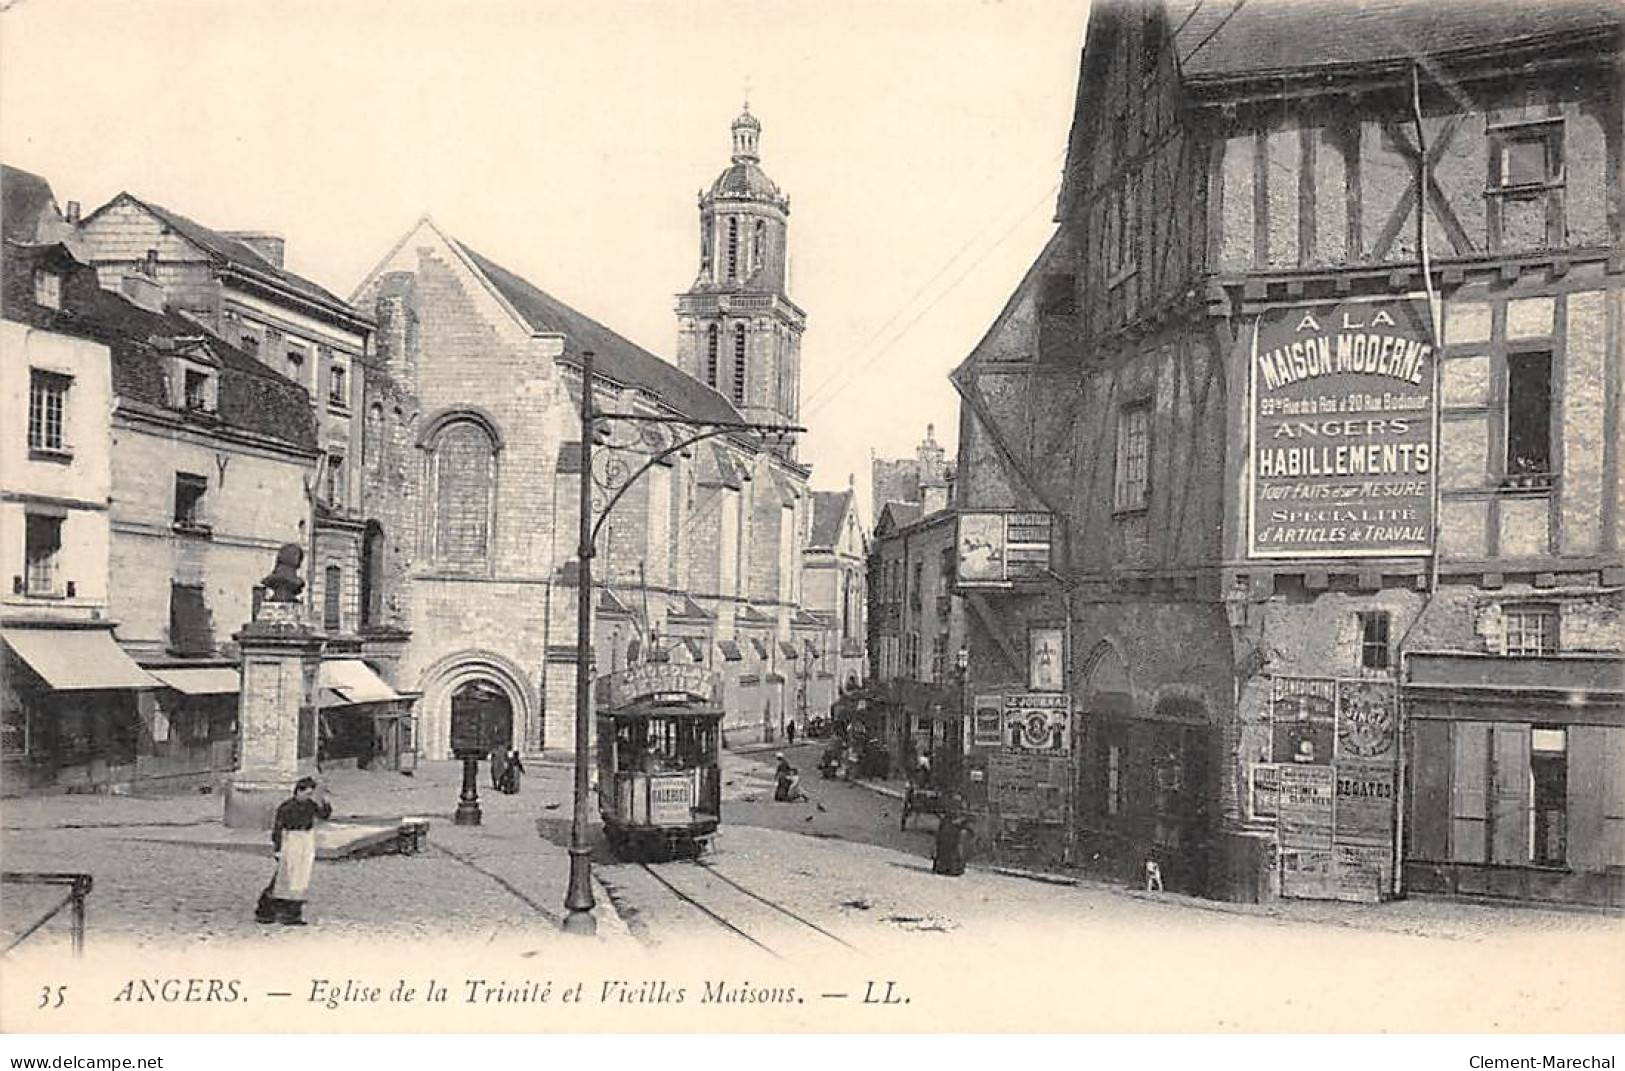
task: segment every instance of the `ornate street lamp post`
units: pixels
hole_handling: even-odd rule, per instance
[[[575,742],[574,753],[574,803],[569,854],[569,876],[564,905],[568,909],[561,928],[566,932],[590,936],[596,932],[588,839],[591,748],[592,564],[597,533],[622,495],[645,473],[664,459],[704,439],[734,432],[751,432],[775,437],[805,431],[804,427],[721,421],[698,421],[691,418],[596,412],[593,404],[594,353],[583,350],[580,419],[581,468],[579,498],[579,515]],[[622,478],[623,469],[616,467],[604,490],[617,483],[594,520],[592,504],[592,452],[599,417],[627,423],[683,425],[698,430],[653,452],[646,462]]]

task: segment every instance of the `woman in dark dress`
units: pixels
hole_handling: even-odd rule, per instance
[[[507,753],[505,762],[497,786],[500,791],[506,794],[518,794],[524,769],[518,751],[510,749]]]
[[[273,824],[272,841],[277,854],[278,866],[272,882],[261,895],[256,912],[256,920],[262,923],[280,922],[285,925],[305,925],[302,914],[315,859],[316,848],[314,830],[316,820],[330,818],[332,810],[324,788],[318,800],[316,780],[305,776],[296,783],[293,796],[278,807]]]

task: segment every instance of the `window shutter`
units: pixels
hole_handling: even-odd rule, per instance
[[[1625,751],[1625,729],[1601,726],[1571,726],[1568,730],[1569,737],[1566,805],[1568,827],[1567,852],[1569,865],[1577,872],[1595,872],[1625,865],[1625,772],[1618,759]]]
[[[1487,819],[1488,813],[1487,782],[1490,726],[1486,723],[1462,722],[1452,725],[1451,832],[1451,861],[1481,863],[1487,861]]]
[[[1531,805],[1530,734],[1528,725],[1498,725],[1493,728],[1493,771],[1491,805],[1492,811],[1491,825],[1493,833],[1490,862],[1500,864],[1523,865],[1531,861],[1531,844],[1529,820]]]
[[[1411,806],[1410,842],[1407,851],[1408,858],[1441,862],[1449,858],[1451,759],[1450,723],[1440,721],[1416,720],[1411,723],[1412,754],[1411,759]]]

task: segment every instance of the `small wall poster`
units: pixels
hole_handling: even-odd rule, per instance
[[[1031,690],[1057,692],[1065,689],[1064,662],[1064,629],[1056,627],[1037,627],[1029,629],[1029,686]]]

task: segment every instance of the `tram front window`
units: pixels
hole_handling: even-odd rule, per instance
[[[690,718],[651,717],[624,723],[617,729],[617,747],[618,767],[621,772],[658,773],[685,770],[708,762],[712,751],[714,728]]]

